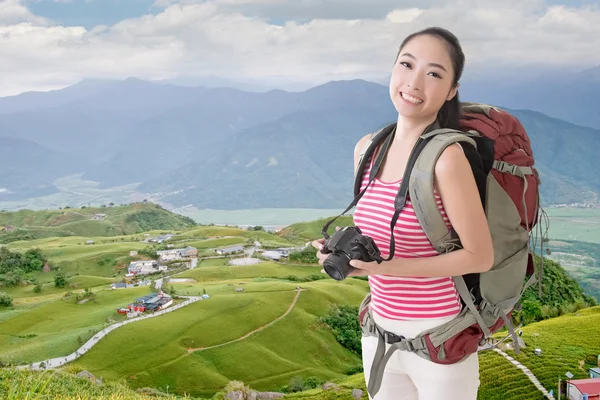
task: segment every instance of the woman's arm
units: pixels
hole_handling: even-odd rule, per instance
[[[493,266],[494,254],[491,236],[475,180],[469,163],[464,153],[459,145],[450,145],[440,156],[435,168],[436,185],[447,215],[461,241],[462,249],[457,250],[437,256],[409,259],[396,257],[389,261],[385,261],[380,264],[372,263],[357,262],[355,266],[366,271],[358,271],[353,275],[380,274],[420,277],[440,277],[455,276],[470,273],[487,271]]]

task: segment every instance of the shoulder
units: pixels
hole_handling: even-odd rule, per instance
[[[367,134],[360,138],[358,142],[356,144],[354,149],[354,153],[355,157],[359,156],[364,146],[369,139],[370,138],[374,135],[374,132],[372,132]]]
[[[455,143],[448,146],[441,154],[435,166],[435,175],[443,179],[446,178],[459,178],[464,173],[471,170],[471,167],[462,147],[459,143]]]
[[[354,165],[357,169],[360,156],[364,149],[365,151],[364,146],[366,145],[370,138],[374,137],[374,135],[378,132],[372,132],[367,134],[360,138],[358,142],[356,144],[354,150]]]

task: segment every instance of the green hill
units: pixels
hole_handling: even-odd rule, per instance
[[[23,399],[34,400],[50,399],[57,400],[96,400],[100,399],[123,400],[155,400],[159,397],[169,400],[183,399],[185,397],[169,396],[153,389],[134,391],[121,383],[111,382],[105,382],[101,385],[92,382],[86,378],[58,370],[41,372],[10,369],[0,369],[0,398],[8,400],[19,400]]]
[[[334,218],[334,216],[329,217],[307,222],[297,223],[288,226],[279,231],[278,235],[285,238],[289,238],[291,240],[295,239],[314,240],[322,237],[321,232],[325,224],[330,220]],[[345,215],[340,217],[329,226],[328,233],[331,234],[335,231],[336,226],[342,227],[347,226],[353,226],[353,219],[352,215]]]
[[[521,355],[515,355],[511,350],[507,352],[530,369],[547,390],[553,389],[556,396],[558,379],[563,379],[566,372],[572,372],[574,379],[587,378],[587,369],[596,365],[596,358],[600,352],[600,335],[596,328],[600,323],[600,307],[594,307],[550,320],[532,324],[524,328],[522,337],[527,347],[523,349]],[[5,396],[11,389],[15,391],[12,398],[17,399],[19,393],[23,393],[25,385],[34,385],[40,397],[50,395],[57,399],[73,399],[76,392],[79,399],[91,399],[101,395],[109,396],[113,399],[145,400],[150,398],[134,392],[126,386],[107,380],[107,386],[95,386],[84,380],[65,373],[18,371],[8,369],[0,370],[0,396]],[[512,365],[502,356],[492,351],[480,352],[480,364],[481,384],[478,400],[494,400],[498,399],[511,400],[535,400],[544,398],[520,369]],[[285,399],[327,400],[350,399],[353,387],[364,391],[362,399],[367,399],[363,372],[354,375],[330,380],[338,386],[329,390],[318,388],[285,395]],[[255,355],[241,354],[247,356],[241,368],[249,368],[263,363]],[[222,399],[222,388],[213,398]],[[543,353],[539,356],[535,354],[535,348],[540,348]],[[67,370],[78,371],[80,367],[70,366]],[[225,364],[231,364],[236,360],[226,360]],[[206,356],[214,362],[217,358]],[[256,389],[253,384],[248,384],[252,389]],[[186,367],[194,367],[193,363]]]
[[[227,258],[214,258],[215,248],[237,244],[251,245],[257,239],[266,247],[286,247],[319,237],[321,228],[327,219],[289,226],[277,235],[261,231],[249,231],[231,227],[199,226],[167,230],[175,235],[170,241],[177,246],[194,245],[209,259],[200,259],[195,269],[183,271],[175,277],[188,280],[167,282],[167,289],[176,295],[210,294],[210,298],[189,305],[175,312],[129,324],[112,332],[82,357],[63,368],[67,371],[87,370],[107,381],[121,383],[130,388],[169,388],[170,392],[220,400],[223,388],[232,381],[241,381],[258,391],[280,391],[291,387],[310,389],[285,396],[317,400],[350,399],[353,388],[364,389],[360,355],[353,340],[358,333],[353,308],[358,306],[369,287],[365,279],[349,279],[340,282],[329,279],[313,259],[261,262],[249,265],[230,265]],[[53,237],[11,242],[6,250],[26,254],[31,248],[38,248],[48,260],[66,274],[69,284],[63,288],[54,287],[54,272],[34,272],[43,291],[35,293],[32,284],[1,288],[14,299],[12,308],[0,307],[0,363],[26,363],[68,354],[106,325],[127,318],[116,313],[116,309],[149,292],[149,288],[109,290],[108,284],[119,279],[119,265],[127,263],[130,250],[149,251],[148,243],[140,242],[144,235],[140,233],[118,236],[92,236],[97,244],[85,245],[86,236]],[[545,259],[544,264],[544,291],[541,299],[537,299],[537,288],[531,288],[525,295],[524,311],[516,317],[524,322],[523,337],[527,346],[517,358],[537,375],[548,389],[564,373],[563,366],[580,377],[599,351],[600,337],[591,332],[600,321],[600,307],[588,308],[596,304],[564,270],[559,263]],[[521,371],[495,352],[485,351],[480,356],[482,379],[480,399],[536,399],[539,393]],[[328,326],[321,318],[329,314],[332,305],[351,307],[343,330]],[[93,288],[94,300],[79,305],[68,292],[78,293],[85,288]],[[321,384],[326,381],[336,382],[340,389],[322,391]],[[352,223],[349,215],[338,220],[329,230]],[[23,381],[25,375],[12,375],[10,386]],[[43,218],[36,213],[35,225],[44,226]],[[77,383],[64,383],[68,390],[75,390]],[[119,221],[117,215],[108,217],[104,221],[89,222]],[[540,358],[532,352],[539,347],[544,351]],[[142,210],[155,205],[139,204]],[[120,218],[124,222],[128,217],[124,212]],[[55,385],[48,385],[51,390],[59,390]]]
[[[189,228],[197,225],[192,219],[168,211],[158,205],[151,203],[135,203],[128,205],[111,207],[89,208],[67,208],[60,210],[46,210],[40,211],[22,210],[14,212],[0,212],[0,243],[7,243],[20,240],[30,240],[53,237],[78,236],[105,236],[128,235],[154,230],[180,230]],[[106,214],[101,220],[93,220],[94,214]]]

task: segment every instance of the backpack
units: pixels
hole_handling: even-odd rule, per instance
[[[491,233],[494,250],[494,263],[489,271],[453,277],[463,307],[460,313],[449,322],[422,332],[414,338],[406,338],[384,330],[374,323],[370,307],[371,293],[367,294],[360,305],[358,316],[363,336],[378,336],[379,341],[368,384],[368,392],[372,397],[379,390],[386,361],[396,350],[409,351],[435,363],[448,364],[460,362],[486,344],[486,339],[505,325],[508,329],[518,355],[519,345],[511,315],[521,309],[519,301],[526,289],[539,280],[539,295],[541,299],[542,264],[539,269],[539,279],[536,278],[532,254],[538,243],[531,238],[534,227],[541,230],[540,215],[539,186],[541,182],[536,169],[528,135],[517,118],[498,107],[476,103],[462,103],[460,130],[440,129],[439,125],[431,127],[421,135],[409,158],[403,180],[395,203],[397,215],[409,197],[418,220],[433,247],[442,254],[460,248],[460,238],[452,229],[448,229],[436,204],[433,189],[435,163],[445,148],[454,143],[460,143],[468,159],[476,181]],[[384,148],[396,127],[392,124],[370,135],[361,152],[359,162],[355,172],[354,205],[364,192],[360,191],[364,168],[379,145],[383,143]],[[377,175],[382,158],[381,153],[375,162],[369,182]],[[541,247],[547,241],[542,234]],[[390,345],[386,353],[386,343]]]

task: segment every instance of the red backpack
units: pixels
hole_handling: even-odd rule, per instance
[[[369,305],[371,297],[368,293],[359,308],[359,319],[363,334],[378,337],[380,350],[376,354],[368,387],[369,394],[374,397],[380,386],[386,359],[396,350],[409,351],[435,363],[450,364],[461,361],[478,350],[488,337],[505,325],[508,329],[518,354],[519,348],[514,326],[511,319],[512,313],[519,309],[519,301],[525,290],[536,282],[532,253],[537,245],[531,238],[534,227],[541,227],[538,222],[540,215],[539,190],[540,180],[536,169],[528,135],[520,122],[512,115],[496,107],[474,103],[463,103],[463,113],[460,123],[460,130],[442,129],[429,130],[420,137],[409,159],[405,173],[396,203],[403,207],[404,201],[397,201],[403,196],[410,199],[418,220],[432,245],[440,254],[460,248],[460,238],[452,229],[448,229],[436,204],[433,188],[435,163],[445,148],[454,143],[460,142],[468,159],[475,177],[490,229],[494,248],[494,262],[490,271],[453,277],[463,307],[459,315],[449,322],[423,332],[413,338],[400,337],[379,327],[373,320]],[[354,198],[362,196],[361,185],[364,168],[376,149],[394,131],[395,123],[371,135],[362,150],[359,164],[355,173]],[[382,351],[383,341],[392,344],[387,354]],[[544,243],[548,239],[541,239],[542,252]],[[540,298],[542,268],[540,268]]]

